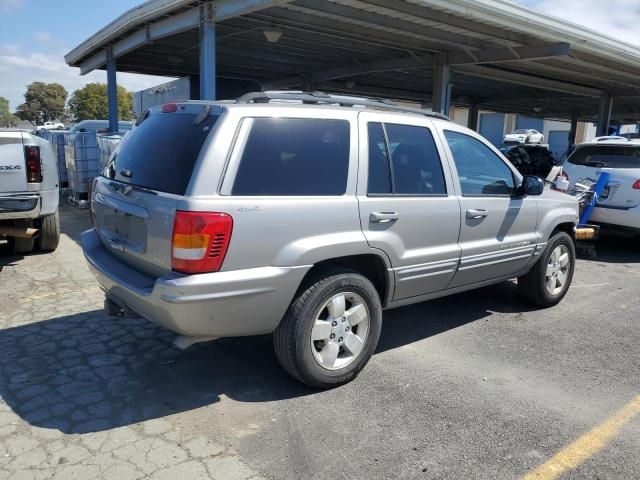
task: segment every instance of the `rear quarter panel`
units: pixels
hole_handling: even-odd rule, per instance
[[[357,199],[355,195],[358,169],[358,143],[357,112],[316,109],[305,109],[283,106],[276,109],[272,105],[230,108],[226,113],[214,136],[210,139],[196,169],[186,197],[178,206],[183,209],[229,213],[233,219],[233,231],[229,247],[221,270],[226,271],[267,266],[296,266],[311,265],[320,261],[337,257],[373,252],[367,244],[360,225]],[[285,118],[326,118],[347,120],[350,124],[349,172],[345,194],[340,196],[241,196],[230,195],[238,160],[248,133],[241,125],[244,118],[272,117],[276,115]]]

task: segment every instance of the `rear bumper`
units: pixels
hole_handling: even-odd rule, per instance
[[[603,223],[636,229],[640,229],[640,207],[629,209],[620,209],[596,207],[593,211],[593,213],[589,221],[597,223]]]
[[[42,216],[52,214],[58,209],[59,199],[59,190],[53,190],[41,191],[36,193],[28,192],[23,193],[3,194],[0,195],[0,220],[25,219],[35,219]]]
[[[92,229],[82,233],[82,247],[91,270],[106,293],[112,300],[159,325],[182,335],[226,337],[267,334],[274,331],[287,309],[300,283],[310,266],[294,267],[267,267],[187,276],[171,273],[156,279],[145,275],[125,264],[110,254],[101,243],[96,231]]]

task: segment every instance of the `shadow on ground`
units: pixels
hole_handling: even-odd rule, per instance
[[[636,236],[630,236],[618,235],[605,231],[598,240],[594,243],[596,254],[594,260],[609,263],[640,263],[640,237]]]
[[[261,402],[291,398],[316,393],[291,378],[281,369],[274,355],[270,336],[220,340],[196,346],[182,353],[171,345],[175,336],[145,320],[107,317],[99,310],[0,330],[0,395],[12,410],[32,425],[60,430],[66,433],[83,433],[107,430],[216,403],[222,394],[241,402]],[[418,341],[488,316],[490,311],[522,311],[522,306],[513,300],[515,285],[506,283],[465,295],[446,298],[386,312],[382,336],[378,348],[380,352]]]

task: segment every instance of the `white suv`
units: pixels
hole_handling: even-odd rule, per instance
[[[599,137],[590,142],[578,145],[575,151],[568,157],[563,166],[564,171],[569,177],[571,187],[589,180],[594,181],[598,179],[600,172],[606,172],[610,174],[610,179],[601,195],[589,221],[600,224],[636,229],[640,232],[640,140],[636,139],[629,140],[623,137]]]

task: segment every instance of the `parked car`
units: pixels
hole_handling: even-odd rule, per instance
[[[517,129],[511,133],[504,136],[503,144],[540,144],[544,143],[544,135],[536,130],[534,129]]]
[[[523,144],[504,147],[500,150],[522,175],[533,175],[545,179],[554,166],[561,164],[547,147],[540,145],[535,145]]]
[[[544,188],[538,177],[522,177],[485,138],[440,116],[376,101],[318,94],[258,94],[243,97],[235,103],[188,102],[151,108],[118,147],[103,174],[94,181],[91,206],[94,228],[82,234],[83,250],[91,269],[106,293],[106,309],[112,314],[138,314],[187,338],[185,343],[220,337],[272,334],[279,363],[293,376],[312,387],[328,388],[350,381],[363,368],[375,350],[381,330],[382,310],[422,301],[516,278],[525,297],[539,306],[552,306],[562,299],[570,285],[575,265],[573,234],[579,212],[575,198]]]
[[[49,121],[51,122],[44,122],[44,124],[36,127],[36,130],[44,129],[47,130],[55,130],[64,129],[65,127],[63,123],[59,122],[55,122]]]
[[[70,129],[71,132],[86,132],[105,133],[109,132],[109,120],[84,120],[72,126]],[[118,121],[118,132],[126,132],[130,130],[133,126],[133,122],[127,121]]]
[[[610,180],[601,195],[591,217],[590,222],[611,226],[634,229],[640,233],[640,140],[621,137],[598,137],[592,141],[578,145],[575,150],[566,160],[563,166],[563,170],[569,177],[570,187],[574,187],[577,183],[583,183],[586,179],[597,180],[600,172],[609,172]]]
[[[58,212],[59,194],[57,160],[53,147],[50,143],[34,135],[16,130],[0,130],[0,237],[10,240],[14,253],[29,253],[35,248],[41,251],[52,251],[56,249],[59,241],[59,223]]]

